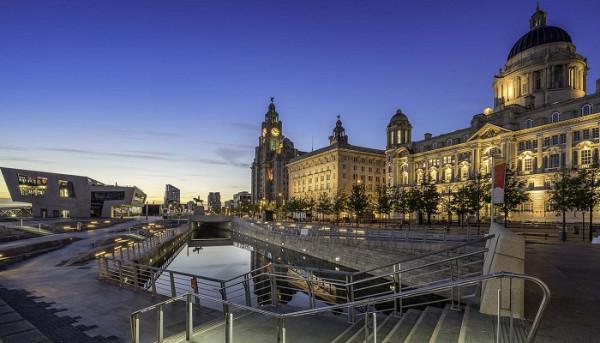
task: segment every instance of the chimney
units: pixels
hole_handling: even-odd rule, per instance
[[[599,94],[600,94],[600,79],[597,79],[596,82],[596,93]]]
[[[425,133],[424,135],[424,139],[426,140],[430,140],[432,138],[432,134],[430,133]]]

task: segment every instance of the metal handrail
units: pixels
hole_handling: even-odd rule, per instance
[[[420,269],[450,262],[463,258],[478,254],[487,252],[488,250],[487,248],[460,255],[424,264],[403,269],[400,269],[397,271],[390,272],[385,274],[378,275],[367,278],[361,279],[348,283],[347,286],[362,283],[369,281],[376,280],[383,277],[392,276],[398,274]],[[395,264],[399,265],[400,263]]]
[[[361,271],[354,272],[354,275],[362,274],[367,273],[380,269],[391,267],[400,263],[404,263],[409,262],[427,257],[445,253],[451,251],[467,246],[482,242],[486,242],[495,236],[494,234],[490,234],[478,239],[468,241],[464,243],[454,246],[438,250],[433,251],[408,258],[392,263],[386,265],[380,266],[374,268]]]
[[[341,309],[372,305],[380,303],[403,299],[421,295],[434,293],[440,291],[468,285],[477,284],[491,279],[502,278],[516,278],[530,281],[538,285],[541,289],[543,293],[542,299],[527,336],[527,342],[532,343],[537,333],[542,316],[547,306],[551,293],[547,285],[540,279],[531,275],[506,272],[498,272],[494,274],[475,276],[457,280],[440,282],[416,289],[401,291],[397,293],[363,299],[345,303],[287,313],[278,313],[255,308],[212,297],[197,294],[189,293],[172,298],[162,302],[136,311],[131,314],[132,335],[134,334],[136,325],[139,325],[139,314],[158,308],[163,305],[182,299],[186,296],[188,303],[192,297],[213,301],[228,306],[224,306],[229,312],[229,306],[273,317],[278,319],[278,325],[283,325],[283,319],[306,316]],[[132,337],[135,343],[139,342],[139,337]],[[191,320],[191,318],[186,317],[186,320]]]

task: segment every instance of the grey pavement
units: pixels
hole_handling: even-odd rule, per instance
[[[532,243],[526,245],[526,273],[539,277],[549,286],[551,293],[551,299],[547,310],[542,320],[536,342],[600,342],[600,246],[587,244],[572,244],[567,242],[552,244]],[[526,287],[526,309],[530,311],[536,308],[541,295],[532,287]],[[529,312],[528,317],[532,319],[533,313]]]
[[[57,237],[78,237],[83,239],[62,248],[13,265],[7,270],[0,272],[0,285],[10,289],[23,289],[35,296],[40,297],[40,301],[53,303],[56,308],[65,309],[60,315],[75,317],[80,317],[77,323],[87,326],[98,326],[86,333],[91,336],[100,335],[107,337],[115,336],[126,342],[129,337],[129,314],[138,309],[154,304],[163,299],[151,297],[147,294],[125,289],[99,281],[97,275],[97,263],[93,261],[83,266],[59,266],[62,262],[78,254],[89,251],[92,241],[108,238],[118,234],[110,231],[123,229],[144,221],[140,219],[97,230],[51,235]],[[51,239],[51,236],[47,236],[25,240],[31,242]],[[20,244],[23,242],[10,242],[1,246]]]

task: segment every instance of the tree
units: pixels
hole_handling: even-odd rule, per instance
[[[316,209],[317,213],[322,215],[323,216],[327,215],[331,213],[333,204],[330,198],[327,193],[322,193],[317,200],[316,205]]]
[[[333,200],[332,206],[332,210],[336,217],[336,224],[339,220],[339,218],[340,214],[346,210],[347,206],[348,197],[342,192],[336,194]]]
[[[383,216],[384,220],[386,215],[389,216],[392,209],[393,201],[392,193],[391,195],[392,190],[385,186],[378,186],[376,189],[376,202],[375,206],[376,212]]]
[[[504,215],[504,226],[507,227],[508,217],[509,213],[516,210],[520,205],[529,201],[529,197],[526,191],[526,184],[525,180],[518,179],[513,171],[507,168],[505,178],[504,199],[504,203],[498,205],[499,206]]]
[[[576,206],[582,213],[582,217],[583,225],[582,223],[583,236],[585,232],[585,228],[584,224],[585,220],[585,211],[589,211],[589,234],[588,238],[591,242],[593,238],[593,210],[600,202],[600,194],[599,190],[600,184],[600,170],[596,167],[586,169],[579,169],[575,182],[577,185],[577,190],[575,193],[575,202]]]
[[[462,186],[455,192],[454,197],[453,206],[453,210],[457,213],[461,227],[464,225],[464,216],[470,212],[470,193],[469,195],[470,190],[466,186]]]
[[[364,215],[367,211],[369,207],[369,198],[365,191],[364,185],[354,184],[352,187],[351,193],[348,199],[347,206],[350,211],[356,216],[356,222],[358,226],[360,220],[360,216]]]
[[[422,207],[423,211],[427,214],[427,221],[428,225],[431,225],[431,214],[437,213],[437,209],[440,201],[440,195],[437,191],[436,187],[432,182],[423,186],[423,188],[421,192],[422,196]]]
[[[423,224],[423,218],[422,214],[423,208],[423,197],[421,189],[417,187],[412,187],[406,194],[406,204],[409,211],[417,213],[417,220],[418,224]]]
[[[553,182],[549,191],[549,202],[557,215],[562,215],[562,227],[560,235],[560,239],[565,242],[566,238],[566,212],[574,208],[576,203],[575,199],[576,193],[576,180],[571,176],[567,170],[563,170],[562,172],[555,175]]]
[[[469,205],[470,213],[476,215],[476,221],[479,228],[480,222],[480,212],[483,207],[488,203],[490,203],[491,191],[490,186],[491,188],[489,177],[485,177],[479,174],[477,174],[474,179],[470,180],[466,185],[467,189],[467,193],[469,201]]]
[[[446,213],[448,218],[448,224],[451,225],[452,223],[452,214],[454,211],[454,195],[450,187],[447,187],[446,191],[441,194],[440,195],[440,203],[443,213]]]
[[[410,196],[410,191],[406,188],[402,189],[398,187],[394,187],[392,191],[392,207],[394,211],[402,215],[402,223],[404,223],[404,218],[406,214],[412,212],[409,206]]]

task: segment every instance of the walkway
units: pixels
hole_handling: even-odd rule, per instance
[[[80,317],[77,323],[89,327],[96,327],[85,332],[91,337],[98,335],[106,337],[115,336],[122,341],[127,341],[129,337],[129,314],[138,309],[154,304],[161,300],[141,293],[131,291],[108,285],[97,280],[97,265],[94,261],[82,266],[59,266],[62,262],[78,254],[88,251],[93,241],[100,240],[119,235],[118,231],[128,228],[144,220],[135,220],[129,222],[115,225],[108,228],[97,230],[54,235],[51,236],[63,238],[67,235],[74,235],[83,239],[58,250],[50,252],[14,265],[7,270],[0,273],[0,285],[9,289],[23,289],[35,296],[40,297],[40,301],[54,303],[55,308],[66,309],[60,313],[61,316]],[[30,242],[42,239],[49,239],[50,235],[26,240]],[[25,244],[18,242],[12,242],[6,244]]]
[[[547,283],[552,293],[549,306],[543,318],[537,341],[542,342],[600,342],[600,245],[565,244],[554,244],[532,243],[526,245],[526,273],[537,276]],[[534,308],[534,302],[538,301],[540,295],[532,294],[532,288],[526,288],[526,308]]]

